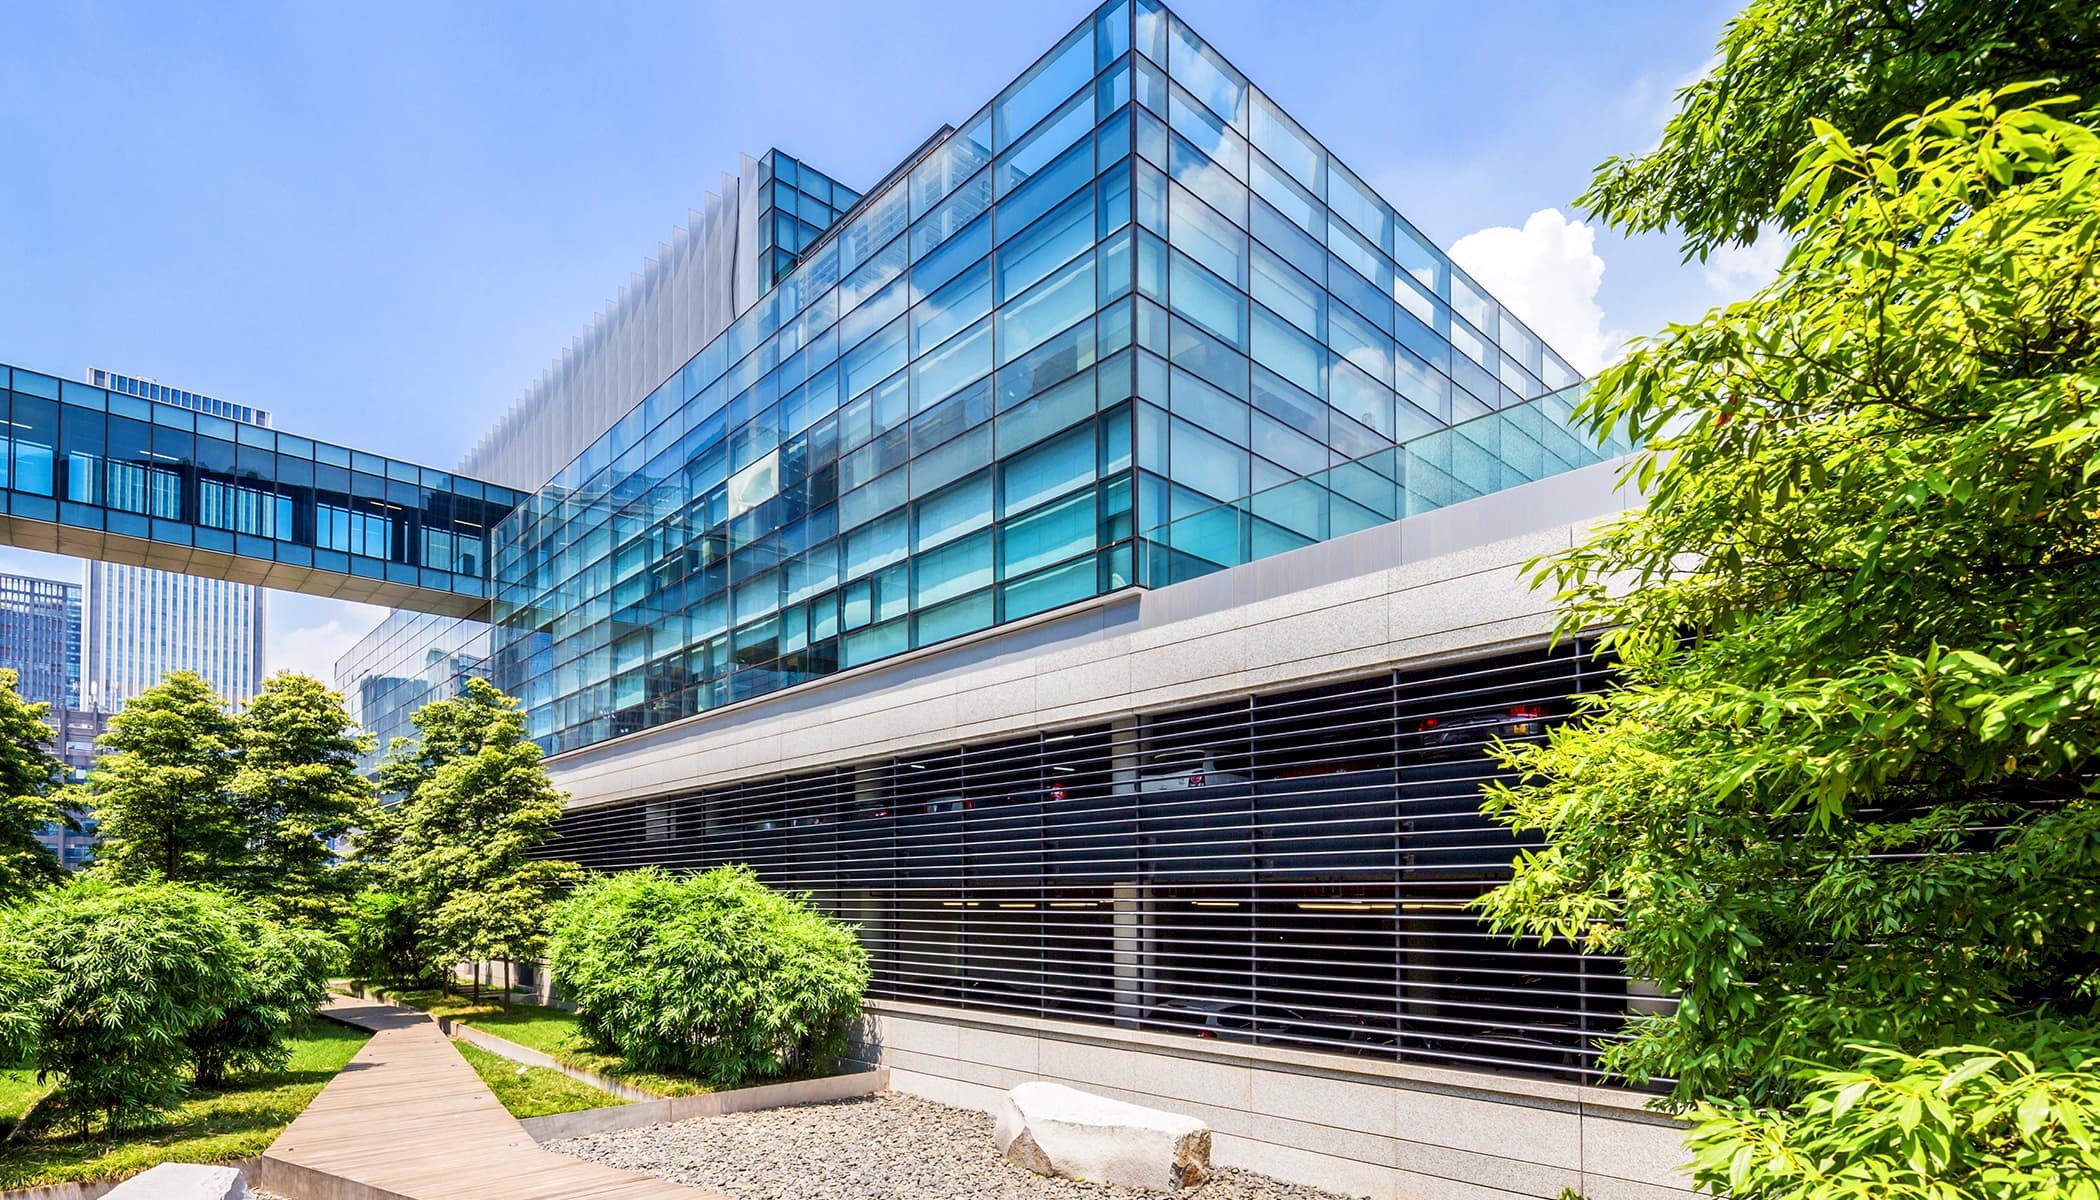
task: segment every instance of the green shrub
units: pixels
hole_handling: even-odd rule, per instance
[[[193,1070],[214,1078],[229,1068],[281,1062],[283,1038],[324,984],[333,943],[310,933],[283,931],[244,902],[196,886],[161,883],[118,885],[89,877],[0,913],[0,1028],[43,1079],[56,1077],[57,1087],[39,1108],[39,1120],[70,1123],[85,1132],[97,1118],[113,1129],[140,1123],[179,1105]]]
[[[869,979],[868,958],[852,929],[815,912],[803,899],[771,891],[746,867],[736,864],[695,876],[674,876],[652,868],[591,880],[556,908],[549,959],[556,979],[576,1005],[580,1027],[605,1050],[618,1053],[640,1070],[694,1073],[726,1088],[829,1067],[844,1049],[847,1023],[856,1017]]]
[[[337,932],[347,951],[346,970],[355,979],[409,985],[427,982],[436,975],[421,948],[420,911],[412,897],[381,890],[363,892],[353,900],[350,914],[337,923]]]
[[[238,995],[228,997],[219,1018],[205,1022],[187,1036],[194,1078],[199,1085],[216,1086],[232,1071],[281,1070],[291,1054],[290,1035],[300,1028],[326,998],[329,974],[341,957],[342,947],[335,940],[311,928],[264,919],[259,910],[243,907],[238,917],[246,978]]]

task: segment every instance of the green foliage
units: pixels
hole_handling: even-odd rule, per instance
[[[72,825],[57,798],[57,786],[62,774],[61,764],[44,748],[53,741],[52,730],[41,720],[50,705],[26,703],[17,690],[17,671],[0,667],[0,905],[64,878],[63,868],[35,836],[47,825]]]
[[[1814,203],[1783,195],[1798,150],[1815,136],[1812,123],[1820,119],[1853,139],[1873,139],[1887,124],[1940,100],[2033,79],[2054,78],[2067,93],[2100,97],[2100,10],[2087,0],[1926,0],[1904,5],[1872,0],[1754,0],[1727,26],[1712,69],[1678,94],[1681,104],[1654,150],[1605,162],[1578,205],[1628,233],[1675,228],[1683,233],[1687,255],[1703,256],[1725,242],[1753,239],[1762,222],[1798,223],[1814,209]]]
[[[1507,820],[1550,837],[1484,905],[1500,926],[1626,954],[1628,968],[1681,997],[1674,1015],[1644,1021],[1606,1060],[1634,1077],[1676,1075],[1678,1101],[1728,1097],[1783,1103],[1799,1088],[1797,1061],[1842,1062],[1849,1044],[2024,1046],[2036,1021],[2092,1032],[2100,990],[2100,657],[2093,633],[2100,561],[2100,140],[2089,126],[1985,96],[1937,106],[1868,147],[1823,124],[1785,193],[1808,211],[1779,281],[1755,298],[1666,333],[1599,378],[1584,411],[1597,428],[1623,427],[1650,446],[1635,463],[1648,502],[1540,569],[1559,588],[1568,629],[1607,626],[1626,681],[1546,745],[1505,751],[1528,779],[1492,801]]]
[[[549,960],[586,1034],[644,1069],[689,1072],[729,1088],[792,1073],[827,1068],[844,1049],[847,1022],[856,1017],[869,979],[868,957],[851,929],[816,912],[804,900],[768,890],[748,867],[736,865],[682,878],[651,868],[593,879],[579,887],[557,910]]]
[[[322,992],[332,944],[310,933],[275,927],[245,902],[196,886],[171,883],[121,885],[86,877],[0,914],[0,1028],[43,1078],[57,1081],[39,1116],[85,1129],[98,1119],[111,1128],[135,1125],[180,1104],[193,1070],[211,1083],[225,1068],[280,1064],[282,1041],[294,1018],[310,1011]]]
[[[311,677],[287,672],[272,677],[237,720],[239,763],[227,785],[248,841],[233,882],[243,893],[257,897],[277,916],[322,928],[344,915],[357,887],[357,875],[337,864],[330,844],[370,822],[373,805],[371,784],[358,773],[357,758],[372,742],[356,733],[340,696]]]
[[[238,729],[221,696],[198,674],[182,670],[127,701],[101,740],[102,755],[84,785],[103,839],[96,856],[97,865],[115,880],[129,883],[155,879],[212,883],[233,882],[246,852],[248,831],[228,789],[237,766]]]
[[[2100,1047],[2088,1031],[2068,1040],[2045,1028],[2027,1051],[1972,1045],[1938,1048],[1917,1056],[1886,1048],[1867,1048],[1855,1070],[1821,1069],[1803,1073],[1806,1094],[1793,1112],[1776,1112],[1739,1105],[1700,1105],[1691,1141],[1696,1178],[1706,1187],[1739,1200],[1952,1200],[1959,1197],[2020,1197],[2024,1200],[2087,1200],[2100,1192],[2100,1132],[2092,1124],[2100,1104]]]
[[[220,1014],[186,1035],[195,1082],[204,1086],[219,1086],[230,1072],[258,1072],[282,1069],[290,1052],[289,1035],[303,1025],[326,999],[329,976],[343,953],[339,942],[309,927],[265,919],[256,909],[237,912],[244,978],[239,992],[222,998]]]
[[[1851,1040],[1956,1043],[2036,1011],[2089,1016],[2100,830],[2085,777],[2100,739],[2100,679],[2086,627],[2099,583],[2092,523],[2100,291],[2094,287],[2100,140],[2079,125],[1982,99],[1942,107],[1877,148],[1858,148],[1827,126],[1791,190],[1817,205],[1779,282],[1761,296],[1672,333],[1600,378],[1587,413],[1654,440],[1638,466],[1650,503],[1550,566],[1574,625],[1609,623],[1630,684],[1547,748],[1512,755],[1545,779],[1503,797],[1513,818],[1555,838],[1490,905],[1504,922],[1612,945],[1684,997],[1680,1010],[1615,1055],[1633,1074],[1677,1073],[1682,1097],[1785,1088],[1788,1054],[1827,1057]]]
[[[353,897],[349,914],[338,920],[337,935],[346,948],[346,971],[355,979],[396,983],[418,983],[432,978],[435,969],[422,951],[418,910],[413,899],[402,894],[372,889]]]
[[[528,738],[519,703],[477,677],[460,697],[429,704],[413,715],[421,740],[396,739],[382,768],[382,786],[404,795],[376,826],[360,853],[378,864],[387,889],[407,898],[423,956],[434,962],[537,958],[544,946],[548,908],[559,889],[575,876],[572,865],[531,858],[531,850],[553,837],[564,799],[546,777],[540,748]]]

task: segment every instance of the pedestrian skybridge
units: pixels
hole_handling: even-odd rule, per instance
[[[507,487],[0,364],[0,486],[5,502],[0,541],[13,546],[446,615],[484,616],[490,597],[490,540],[497,523],[523,500],[523,494]]]

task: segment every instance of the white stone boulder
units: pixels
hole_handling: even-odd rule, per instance
[[[1021,1084],[1003,1097],[994,1128],[997,1145],[1008,1160],[1037,1173],[1103,1183],[1167,1190],[1199,1185],[1210,1177],[1210,1131],[1200,1120],[1085,1093],[1062,1085],[1038,1081]]]
[[[248,1200],[249,1193],[240,1170],[232,1167],[177,1163],[164,1163],[130,1178],[105,1194],[105,1200]]]

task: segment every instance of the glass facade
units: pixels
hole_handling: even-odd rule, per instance
[[[566,403],[530,431],[550,464],[590,440],[531,495],[141,398],[0,367],[12,418],[4,482],[13,516],[416,587],[429,611],[489,620],[484,660],[479,624],[424,630],[442,654],[424,663],[385,630],[347,657],[349,688],[473,669],[525,701],[533,734],[550,752],[572,749],[968,635],[1127,587],[1163,585],[1609,457],[1568,422],[1579,374],[1156,0],[1110,0],[973,116],[928,141],[864,195],[775,149],[745,182],[760,232],[705,260],[727,324],[680,365],[627,373],[664,381],[645,397],[606,393],[580,424]],[[374,694],[366,724],[383,737],[406,733],[403,705]],[[666,293],[643,288],[621,326],[655,328]],[[751,298],[724,282],[757,266]]]
[[[481,622],[426,613],[395,611],[344,654],[335,665],[335,683],[343,692],[349,717],[360,727],[378,735],[373,748],[362,756],[360,766],[367,774],[375,774],[392,737],[414,737],[413,714],[428,703],[462,694],[467,678],[488,672],[490,628]]]
[[[807,243],[773,290],[504,521],[497,536],[492,678],[526,700],[534,732],[554,751],[567,750],[988,628],[1126,586],[1167,583],[1601,457],[1566,429],[1566,396],[1580,376],[1179,20],[1151,0],[1117,0],[1101,8],[991,102]],[[786,158],[774,154],[767,187],[778,197]]]
[[[488,596],[489,537],[496,520],[519,504],[520,493],[492,484],[193,410],[187,407],[0,365],[0,418],[8,422],[0,450],[0,489],[13,518],[376,580],[472,600]]]
[[[759,162],[759,247],[762,289],[770,289],[797,267],[802,252],[822,235],[842,214],[859,203],[861,194],[776,149],[768,152]]]

